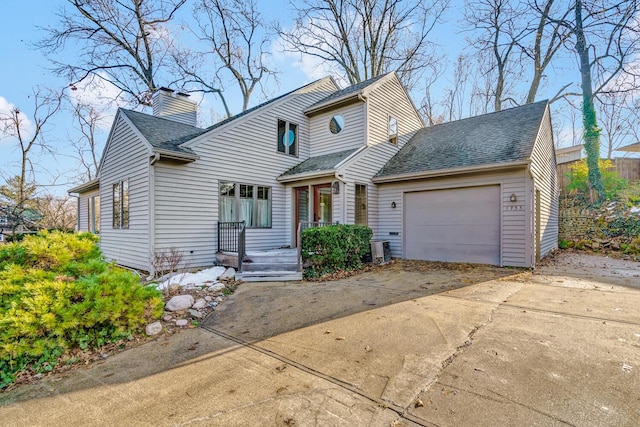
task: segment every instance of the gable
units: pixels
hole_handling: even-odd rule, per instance
[[[295,116],[300,117],[304,109],[311,103],[316,102],[318,94],[322,92],[331,93],[338,89],[334,80],[330,77],[326,77],[269,100],[215,124],[206,129],[203,133],[182,144],[181,148],[190,148],[198,146],[200,143],[208,141],[214,135],[226,132],[238,126],[243,126],[254,121],[255,117],[264,114],[268,115],[273,112],[277,115],[282,115],[284,111],[295,111]],[[285,114],[280,118],[288,119]],[[305,96],[309,94],[315,94],[311,96]],[[284,107],[283,104],[291,104]],[[274,130],[276,125],[274,122],[273,126]],[[303,121],[299,117],[298,121]],[[254,132],[258,129],[253,128]]]

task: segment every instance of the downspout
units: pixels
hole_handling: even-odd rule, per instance
[[[341,176],[337,170],[334,175],[336,180],[342,183],[342,190],[340,193],[340,203],[341,207],[340,216],[340,223],[345,225],[346,221],[346,213],[347,209],[346,202],[346,188],[347,182]]]
[[[153,276],[157,273],[153,269],[155,254],[155,242],[156,238],[155,233],[155,170],[154,165],[160,158],[160,153],[155,152],[150,159],[148,170],[148,213],[149,222],[148,226],[149,242],[149,248],[151,260],[150,261],[150,275]]]
[[[156,152],[154,152],[154,154],[150,159],[150,165],[154,165],[156,162],[160,160],[160,153]]]

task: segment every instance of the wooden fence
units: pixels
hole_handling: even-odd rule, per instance
[[[611,160],[615,167],[615,169],[618,173],[620,177],[630,181],[640,180],[640,158],[615,158]],[[557,167],[557,173],[560,184],[560,188],[563,189],[569,184],[569,178],[565,175],[568,175],[570,171],[570,167],[574,162],[559,164]]]

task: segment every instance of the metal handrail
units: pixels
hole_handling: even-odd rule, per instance
[[[218,230],[217,237],[218,249],[218,253],[223,252],[234,252],[238,254],[238,271],[241,272],[242,263],[243,259],[246,254],[246,224],[244,220],[239,222],[218,222],[217,228]]]
[[[241,273],[242,271],[243,260],[246,253],[246,230],[245,221],[242,221],[240,227],[238,234],[238,244],[237,242],[238,250],[238,272]]]

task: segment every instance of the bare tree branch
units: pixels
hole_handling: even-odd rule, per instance
[[[298,15],[294,27],[290,29],[280,28],[279,32],[286,45],[285,50],[321,59],[337,66],[351,85],[391,71],[396,71],[405,86],[411,88],[421,77],[422,72],[437,60],[430,38],[431,33],[448,5],[448,0],[305,0],[292,4]]]
[[[132,97],[137,104],[150,105],[152,95],[158,88],[155,81],[157,73],[167,65],[165,58],[172,43],[171,37],[167,33],[164,25],[171,20],[186,0],[67,0],[67,7],[58,12],[58,25],[44,29],[49,35],[35,45],[52,58],[57,73],[65,76],[72,86],[93,74],[98,75]],[[78,47],[75,63],[70,64],[56,61],[54,56],[70,44]]]

